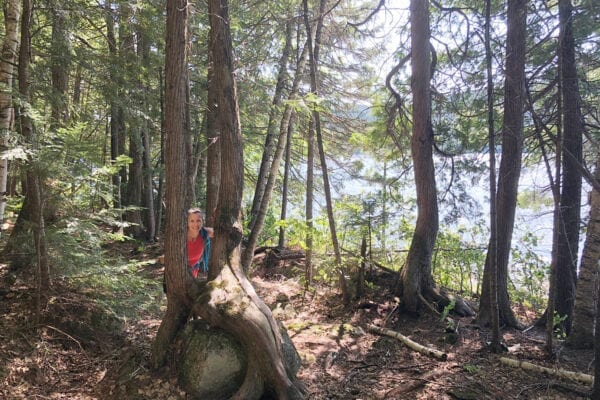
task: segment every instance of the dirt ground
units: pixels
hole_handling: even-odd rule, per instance
[[[385,285],[375,285],[364,298],[347,308],[341,307],[339,297],[334,289],[322,286],[312,293],[305,293],[298,279],[277,274],[268,278],[253,277],[253,281],[258,292],[286,327],[303,361],[299,376],[308,389],[308,399],[553,399],[584,399],[592,387],[583,383],[502,365],[498,357],[507,357],[545,366],[593,374],[593,351],[572,351],[559,345],[557,361],[548,360],[543,350],[543,333],[533,328],[523,332],[511,330],[502,331],[507,351],[500,355],[491,354],[485,345],[490,333],[472,325],[469,318],[457,318],[458,334],[454,336],[445,333],[445,325],[438,316],[425,313],[418,319],[399,314]],[[46,320],[36,324],[32,309],[34,290],[25,282],[16,281],[9,287],[3,282],[0,287],[0,399],[129,399],[176,400],[187,398],[168,373],[152,371],[149,366],[151,344],[161,320],[161,311],[143,313],[126,321],[106,314],[84,291],[73,292],[64,282],[55,282],[55,296],[51,299]],[[372,324],[399,332],[417,342],[445,353],[447,358],[443,360],[416,352],[394,338],[371,333],[367,327]],[[160,279],[160,264],[149,264],[139,271],[152,279]],[[519,317],[528,323],[525,311],[519,310]],[[163,308],[166,301],[162,293],[158,300]],[[0,266],[0,279],[6,266]],[[114,296],[127,298],[126,292]]]

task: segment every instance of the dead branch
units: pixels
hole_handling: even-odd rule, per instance
[[[593,385],[594,380],[594,376],[578,372],[570,371],[559,368],[550,368],[537,365],[529,362],[511,359],[505,357],[501,357],[500,360],[501,363],[509,366],[526,370],[545,373],[554,376],[577,381],[587,384]]]
[[[368,331],[395,338],[399,340],[410,348],[414,350],[423,354],[437,358],[443,361],[447,361],[447,354],[441,351],[427,347],[416,342],[403,335],[398,332],[383,328],[373,325],[367,325]]]

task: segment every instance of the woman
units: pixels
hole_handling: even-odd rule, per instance
[[[203,227],[203,212],[198,208],[190,208],[187,213],[187,253],[188,255],[187,264],[192,275],[195,279],[199,277],[201,270],[205,277],[208,270],[208,265],[210,253],[211,239],[214,234],[213,228]],[[166,274],[163,273],[163,291],[167,294],[166,279]],[[162,256],[161,264],[164,262],[164,256]]]
[[[208,270],[208,265],[210,253],[211,238],[214,234],[213,228],[203,227],[203,212],[198,208],[190,208],[187,213],[187,243],[188,265],[194,278],[198,277],[200,273],[206,274]]]

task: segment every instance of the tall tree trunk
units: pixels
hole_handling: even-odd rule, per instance
[[[270,310],[257,295],[241,267],[241,210],[243,179],[243,150],[235,81],[233,75],[233,62],[227,0],[209,0],[211,47],[213,58],[215,89],[219,93],[217,125],[220,131],[221,163],[221,181],[216,218],[214,243],[211,256],[217,261],[210,266],[209,277],[212,281],[205,289],[205,293],[198,297],[197,312],[212,325],[221,327],[234,335],[246,350],[248,358],[247,373],[244,382],[232,399],[259,399],[266,391],[281,400],[305,398],[302,387],[283,358],[281,334]]]
[[[143,156],[143,179],[142,206],[144,207],[143,220],[143,224],[145,228],[145,232],[144,236],[146,241],[153,241],[156,234],[156,224],[154,207],[153,188],[153,172],[151,160],[151,143],[148,125],[144,123],[142,134]]]
[[[219,142],[221,134],[217,126],[218,111],[218,98],[219,94],[216,89],[218,83],[215,78],[214,56],[212,52],[216,45],[209,41],[217,39],[212,37],[209,38],[208,59],[208,88],[207,99],[206,122],[207,151],[206,182],[206,216],[205,218],[207,226],[215,226],[215,216],[219,194],[219,189],[221,181],[221,146]],[[211,257],[211,265],[214,258]]]
[[[472,315],[473,311],[462,299],[454,299],[434,284],[432,273],[432,256],[438,230],[438,211],[433,159],[433,135],[431,121],[431,97],[430,82],[432,70],[430,48],[429,1],[411,0],[410,6],[411,30],[411,57],[412,65],[411,88],[413,95],[413,122],[411,144],[418,208],[416,225],[406,262],[400,273],[397,290],[401,298],[403,310],[410,313],[418,313],[422,305],[422,299],[436,303],[439,307],[444,307],[455,300],[454,312],[464,315]]]
[[[492,58],[490,32],[491,32],[491,0],[487,0],[486,3],[485,20],[486,18],[485,32],[486,66],[487,88],[488,134],[490,165],[489,169],[490,185],[490,241],[489,245],[490,261],[490,298],[492,337],[491,344],[492,350],[498,354],[501,350],[501,340],[498,301],[498,281],[497,258],[497,218],[496,195],[496,148],[494,121],[494,90],[492,70]]]
[[[583,120],[581,115],[579,90],[575,56],[575,43],[573,35],[573,8],[570,0],[559,0],[560,37],[559,44],[559,66],[562,95],[562,125],[563,129],[562,158],[562,173],[560,199],[561,224],[558,233],[558,253],[556,263],[557,282],[555,299],[556,311],[560,316],[566,316],[563,325],[565,331],[568,335],[571,328],[577,276],[577,264],[579,240],[582,179],[580,168],[582,164],[582,144]]]
[[[154,176],[151,159],[152,155],[149,121],[144,117],[140,123],[141,166],[142,170],[141,185],[141,223],[144,229],[141,238],[147,241],[153,241],[156,234],[156,224],[154,206],[154,197],[153,176]],[[152,68],[150,61],[151,45],[143,29],[136,26],[137,47],[138,57],[143,68],[141,78],[137,83],[140,96],[141,107],[144,109],[150,108],[148,100],[150,98],[151,91],[147,83],[151,80],[150,72]]]
[[[129,142],[128,153],[131,160],[128,170],[124,168],[127,173],[121,176],[121,182],[126,191],[125,201],[124,205],[130,207],[125,214],[125,220],[130,224],[126,232],[137,239],[144,239],[144,230],[141,213],[143,177],[143,149],[141,129],[142,123],[129,109],[123,108],[129,111],[121,114],[121,126],[119,130],[119,149],[125,149],[125,141]],[[119,12],[120,21],[119,28],[121,49],[120,53],[126,68],[137,68],[141,63],[140,54],[142,50],[136,40],[134,25],[136,19],[135,10],[128,2],[120,3]],[[136,108],[141,106],[143,95],[141,91],[141,82],[133,82],[127,93],[136,104]]]
[[[593,187],[590,198],[589,220],[586,237],[582,253],[574,307],[572,328],[566,343],[575,348],[591,348],[594,344],[594,318],[598,324],[597,306],[594,299],[598,298],[598,275],[600,271],[600,191]],[[600,183],[600,154],[597,154],[595,173],[595,180]],[[600,344],[597,344],[597,351],[600,351]],[[596,333],[600,332],[596,324]],[[600,334],[596,334],[597,339]]]
[[[314,236],[313,227],[314,227],[313,220],[314,185],[314,123],[311,119],[306,137],[307,155],[306,189],[305,218],[306,233],[305,240],[306,251],[305,262],[305,285],[307,290],[312,283],[314,275],[312,259],[313,253],[313,240]]]
[[[293,111],[292,113],[287,131],[286,146],[284,158],[284,174],[281,192],[282,199],[281,200],[281,206],[280,221],[286,221],[287,217],[288,193],[289,175],[290,177],[291,148],[292,134],[294,130],[294,122],[295,114]],[[279,232],[278,247],[283,248],[285,247],[286,239],[285,223],[280,226]]]
[[[15,62],[17,58],[18,34],[19,21],[21,12],[21,5],[20,0],[8,0],[4,9],[4,21],[5,31],[0,58],[0,154],[8,150],[10,133],[13,127],[14,121],[14,111],[12,98],[13,78],[13,73]],[[2,232],[1,227],[3,225],[7,200],[7,193],[8,170],[9,166],[7,156],[0,158],[0,236]]]
[[[36,277],[38,284],[36,311],[39,313],[44,306],[50,286],[50,275],[43,212],[44,206],[43,183],[40,173],[42,168],[35,160],[30,160],[26,174],[27,191],[26,195],[30,202],[30,219],[36,252],[36,258],[37,272]],[[18,77],[19,81],[19,93],[23,102],[22,108],[30,107],[29,101],[30,95],[30,75],[29,68],[31,52],[31,40],[32,6],[30,0],[23,0],[22,10],[21,39],[19,57]],[[34,153],[39,150],[38,140],[29,111],[23,110],[19,113],[22,134]]]
[[[128,210],[125,217],[130,224],[126,232],[136,239],[143,239],[145,236],[140,207],[142,206],[143,165],[143,154],[144,150],[142,140],[141,128],[136,126],[131,129],[129,147],[129,156],[132,160],[129,169],[129,177],[127,187],[127,205],[133,208]]]
[[[52,88],[51,103],[51,121],[50,126],[52,130],[65,124],[69,118],[69,112],[67,91],[68,81],[68,75],[71,62],[71,48],[69,36],[68,23],[69,19],[68,12],[58,1],[52,1],[52,42],[51,65]]]
[[[507,14],[507,28],[506,72],[504,104],[504,116],[502,132],[502,155],[498,177],[498,186],[496,199],[497,209],[497,221],[503,221],[497,225],[497,264],[499,317],[502,324],[513,327],[520,326],[511,308],[508,293],[508,266],[517,200],[518,185],[521,169],[521,160],[523,144],[523,121],[525,77],[524,67],[525,63],[525,52],[527,1],[517,0],[509,0]],[[479,323],[485,326],[489,325],[492,317],[492,309],[490,301],[491,278],[489,245],[485,263],[484,274],[478,319]]]
[[[152,361],[155,368],[163,366],[166,362],[170,346],[176,335],[186,323],[191,307],[191,299],[187,293],[186,280],[188,278],[186,256],[186,186],[187,158],[181,156],[185,151],[185,112],[188,49],[187,45],[188,7],[187,0],[167,0],[166,9],[167,16],[166,29],[166,54],[165,77],[166,89],[165,106],[166,150],[166,178],[167,182],[166,197],[165,269],[167,292],[167,309],[152,346]]]
[[[411,52],[412,67],[411,88],[413,96],[413,123],[411,145],[416,188],[418,213],[415,229],[405,265],[401,271],[402,293],[402,305],[406,312],[417,313],[421,306],[421,294],[428,286],[432,286],[431,263],[433,250],[438,230],[438,209],[432,150],[433,140],[431,129],[431,101],[430,86],[431,74],[429,41],[430,37],[429,14],[429,1],[410,0]]]
[[[161,68],[159,71],[159,89],[160,93],[159,97],[160,109],[160,149],[159,164],[157,168],[159,172],[158,183],[158,191],[155,205],[156,235],[160,236],[162,232],[163,208],[163,202],[165,190],[165,186],[164,182],[165,178],[165,143],[166,139],[165,134],[166,129],[165,118],[165,114],[164,93],[165,89],[163,80],[163,72]]]
[[[561,219],[562,215],[559,209],[560,205],[560,184],[561,168],[562,146],[562,125],[559,120],[556,130],[557,131],[556,140],[556,153],[554,165],[554,175],[557,179],[552,179],[552,175],[548,161],[547,163],[554,208],[553,213],[552,245],[551,254],[551,261],[549,270],[548,295],[547,307],[545,315],[545,326],[546,338],[545,349],[549,355],[553,355],[554,320],[556,296],[558,248],[558,238],[562,223]],[[558,114],[561,114],[562,103],[560,100],[562,92],[560,89],[560,82],[559,80],[558,107]]]

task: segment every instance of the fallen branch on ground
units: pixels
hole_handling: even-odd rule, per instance
[[[533,364],[529,362],[510,359],[511,358],[501,357],[500,362],[506,365],[531,371],[546,373],[553,376],[574,380],[587,384],[593,385],[594,380],[594,376],[582,373],[556,368],[558,369],[545,367]]]
[[[443,361],[447,360],[447,354],[441,351],[427,347],[416,342],[403,335],[398,332],[383,328],[373,325],[368,325],[367,327],[369,331],[379,334],[395,338],[399,340],[410,348],[420,353],[440,359]]]

